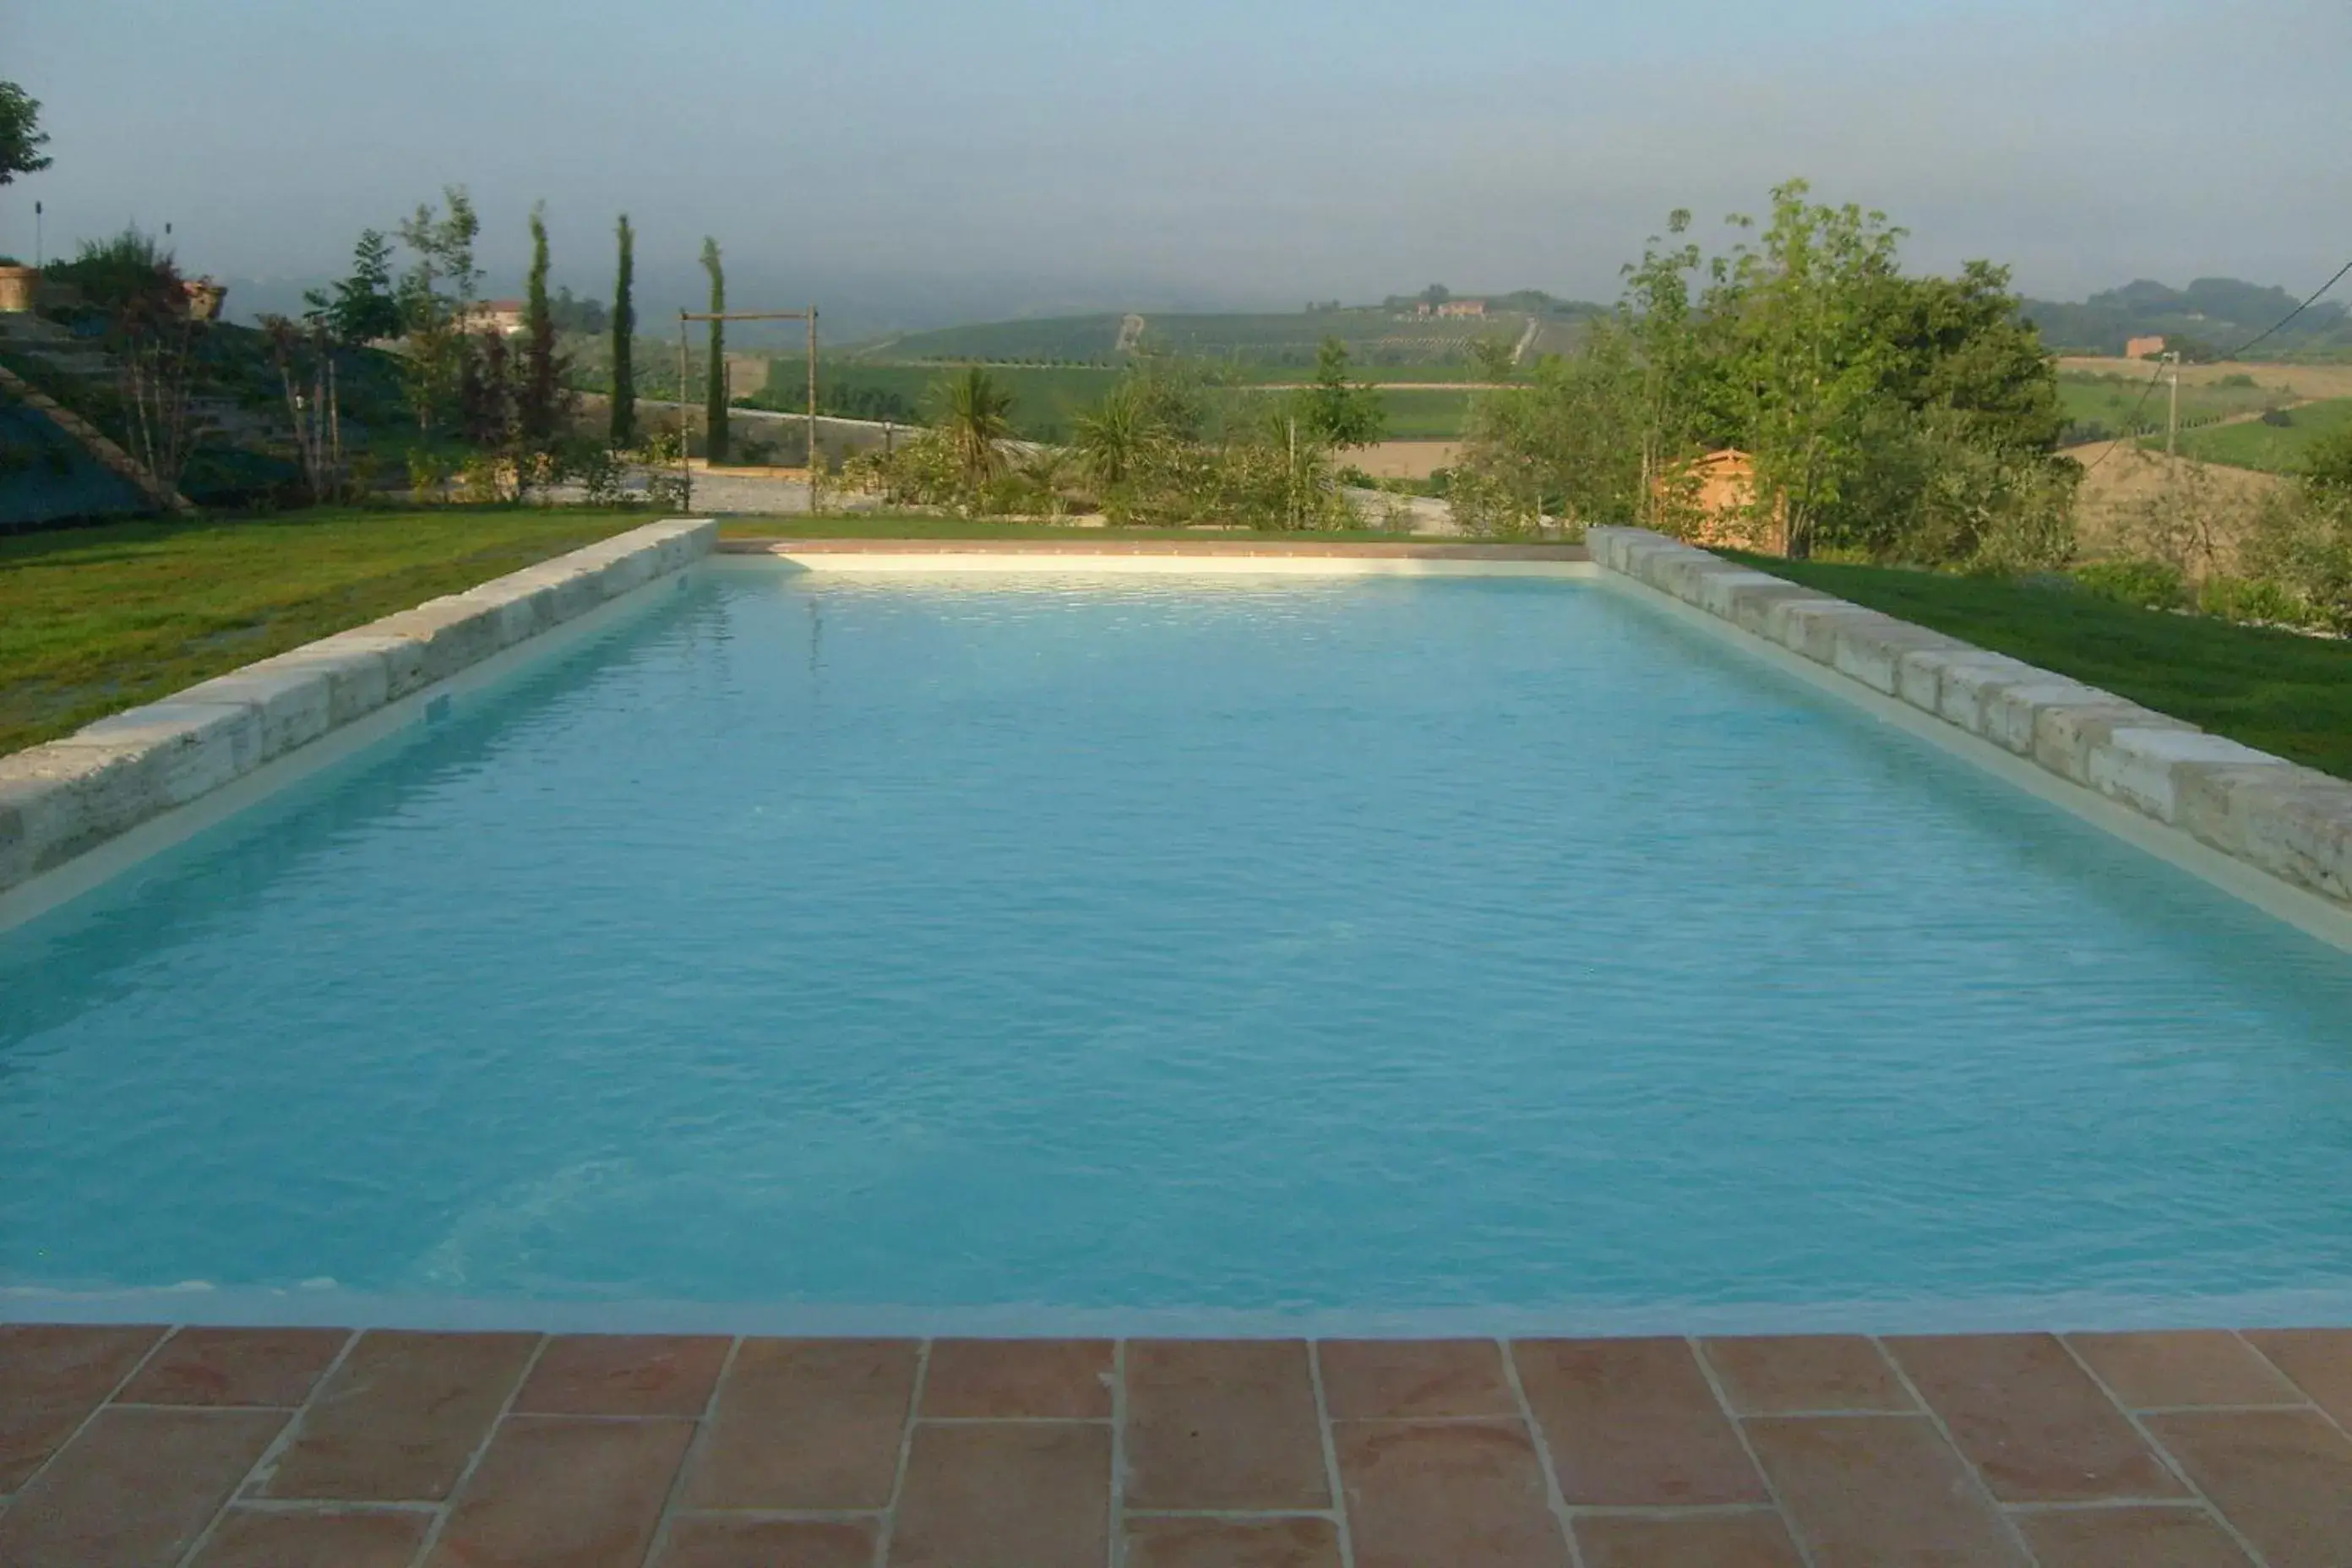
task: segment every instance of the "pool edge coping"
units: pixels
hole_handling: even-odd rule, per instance
[[[2102,689],[1644,530],[1597,526],[1587,532],[1591,558],[1611,585],[1630,584],[1742,647],[1993,771],[2336,945],[2352,950],[2352,784],[2220,736]]]
[[[476,685],[546,649],[545,637],[560,629],[582,630],[712,552],[719,532],[716,519],[669,519],[650,522],[584,547],[278,654],[86,725],[72,735],[0,756],[0,931],[19,924],[88,890],[136,862],[270,794],[291,775],[380,738],[460,685]]]

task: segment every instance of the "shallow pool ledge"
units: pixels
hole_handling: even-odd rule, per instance
[[[595,611],[709,554],[718,541],[715,520],[670,520],[654,522],[530,567],[262,660],[152,703],[103,718],[66,738],[0,758],[0,898],[161,817],[211,796],[269,764],[432,689],[514,647]]]
[[[1587,534],[1591,559],[1606,573],[1620,574],[2037,767],[2070,785],[2095,794],[2352,913],[2352,784],[2236,742],[2105,691],[1735,563],[1648,530],[1602,527]]]

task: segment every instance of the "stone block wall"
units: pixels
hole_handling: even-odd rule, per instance
[[[2093,687],[1735,563],[1647,530],[1594,527],[1586,538],[1592,559],[1605,570],[1621,574],[2034,763],[2062,780],[2101,795],[2304,890],[2352,910],[2352,784],[2231,741]]]
[[[715,521],[671,521],[650,524],[563,556],[276,656],[152,703],[102,719],[63,739],[0,758],[0,892],[15,888],[153,818],[194,801],[370,713],[695,562],[716,546]]]

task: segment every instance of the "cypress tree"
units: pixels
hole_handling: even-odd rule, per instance
[[[708,380],[706,396],[706,453],[708,461],[714,466],[725,463],[730,445],[727,366],[725,362],[723,321],[714,319],[709,324]],[[716,239],[706,236],[701,262],[710,279],[710,311],[715,318],[726,310],[724,279],[719,248]]]
[[[634,447],[636,438],[633,357],[635,316],[633,300],[634,235],[628,217],[624,213],[617,224],[618,260],[612,319],[612,373],[610,444],[616,448]]]
[[[519,431],[527,445],[543,447],[555,435],[558,369],[555,352],[555,331],[547,283],[550,263],[550,247],[542,205],[534,206],[529,220],[533,249],[527,283],[525,374],[518,414]]]

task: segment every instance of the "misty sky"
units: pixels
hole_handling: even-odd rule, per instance
[[[2026,292],[2067,299],[2137,276],[2236,275],[2306,292],[2352,253],[2352,7],[2342,1],[1856,0],[1393,3],[1390,0],[0,0],[0,71],[42,100],[57,168],[0,191],[0,251],[31,254],[31,201],[47,204],[49,252],[123,225],[172,223],[184,265],[231,278],[310,277],[339,270],[361,226],[384,226],[447,181],[469,184],[488,225],[484,257],[510,280],[532,199],[549,203],[560,278],[598,294],[608,288],[613,214],[634,215],[645,272],[684,279],[703,232],[721,237],[739,279],[786,298],[849,296],[917,318],[1123,305],[1294,307],[1310,296],[1365,300],[1440,280],[1463,292],[1528,286],[1613,299],[1617,268],[1675,205],[1712,220],[1800,172],[1824,195],[1883,207],[1912,232],[1912,264],[1938,268],[1979,254],[2013,262]]]

